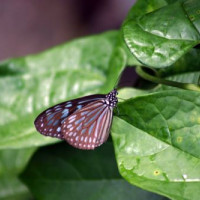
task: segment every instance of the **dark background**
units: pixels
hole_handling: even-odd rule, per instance
[[[89,0],[0,0],[0,25],[1,29],[0,34],[0,60],[2,60],[11,57],[25,56],[24,55],[36,53],[72,39],[84,36],[103,32],[107,30],[115,29],[119,29],[121,24],[123,21],[129,10],[134,3],[134,0],[103,0],[99,1]]]

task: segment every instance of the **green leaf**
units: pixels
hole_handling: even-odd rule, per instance
[[[7,176],[5,177],[1,177],[0,180],[0,199],[3,200],[26,200],[30,198],[30,193],[28,189],[17,177],[13,176]]]
[[[167,2],[166,0],[137,0],[135,4],[133,6],[129,12],[127,18],[126,16],[126,20],[140,16],[153,11],[158,9],[169,4]]]
[[[22,175],[22,179],[28,186],[36,199],[50,200],[53,199],[68,199],[73,200],[80,199],[95,200],[102,199],[106,200],[108,199],[125,200],[134,199],[138,200],[139,199],[144,200],[152,198],[153,199],[161,199],[163,198],[153,194],[131,186],[119,176],[114,156],[113,148],[111,143],[107,142],[104,146],[93,151],[80,151],[69,146],[64,143],[51,146],[40,149],[34,156],[24,173]]]
[[[23,171],[21,170],[23,170],[30,159],[30,158],[36,149],[37,148],[28,148],[24,149],[14,150],[12,149],[0,150],[0,177],[6,175],[17,175]]]
[[[170,91],[160,92],[130,99],[119,105],[120,114],[120,118],[115,118],[112,128],[112,135],[119,169],[122,176],[131,183],[144,189],[162,194],[173,199],[199,199],[200,193],[198,189],[200,186],[200,136],[199,132],[200,126],[200,93],[180,90]]]
[[[189,72],[187,73],[179,74],[168,77],[166,77],[167,80],[174,81],[181,83],[190,83],[194,84],[199,85],[200,76],[200,72]],[[161,85],[161,84],[156,87],[155,87],[153,91],[156,92],[154,91],[170,90],[177,90],[177,88],[176,87],[172,87],[167,85]]]
[[[198,49],[192,48],[188,53],[183,56],[177,61],[174,64],[167,68],[161,68],[159,71],[160,76],[164,77],[169,76],[183,74],[183,73],[187,74],[189,72],[197,72],[199,71],[200,61],[200,49]]]
[[[140,65],[140,64],[132,55],[128,49],[124,42],[121,34],[119,34],[116,42],[115,47],[112,54],[108,65],[107,76],[106,82],[104,84],[101,89],[104,93],[107,92],[109,87],[111,91],[114,87],[116,87],[119,81],[120,77],[121,74],[125,67],[129,65]]]
[[[143,95],[148,93],[148,91],[144,90],[142,90],[134,88],[127,87],[122,89],[121,89],[117,92],[119,93],[118,96],[119,101],[123,101],[122,102],[127,99],[133,98],[134,97]]]
[[[198,44],[200,39],[199,30],[199,19],[198,9],[200,9],[200,2],[196,0],[189,1],[189,0],[182,3],[178,2],[171,4],[153,12],[136,18],[130,19],[125,22],[123,26],[123,32],[126,43],[132,53],[139,61],[145,65],[150,66],[156,68],[163,68],[171,65],[187,52],[194,46]]]
[[[153,136],[186,152],[200,159],[200,147],[199,143],[200,133],[197,131],[200,127],[200,93],[196,92],[180,90],[175,90],[173,91],[168,91],[151,94],[138,97],[134,99],[127,100],[119,105],[120,113],[122,114],[122,118],[136,127],[142,130],[147,132]]]
[[[26,166],[31,156],[34,152],[36,148],[27,148],[29,149],[11,150],[9,149],[0,151],[0,199],[9,200],[23,199],[27,199],[30,195],[28,188],[18,179],[18,176]]]
[[[118,44],[116,50],[116,42],[118,42],[119,34],[116,30],[95,36],[92,36],[76,40],[53,48],[39,54],[8,60],[0,64],[0,89],[1,93],[0,104],[0,148],[20,148],[43,145],[57,142],[58,140],[42,136],[37,133],[33,124],[35,117],[46,108],[61,102],[88,94],[107,92],[114,87],[116,80],[112,77],[117,77],[120,72],[125,66],[127,57],[122,48]],[[112,69],[109,64],[113,65]],[[117,56],[113,56],[117,52]]]

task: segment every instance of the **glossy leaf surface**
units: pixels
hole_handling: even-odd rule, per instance
[[[188,1],[174,3],[161,8],[155,11],[136,18],[128,18],[128,19],[123,26],[123,32],[126,43],[132,53],[139,61],[147,66],[150,66],[154,68],[163,68],[171,65],[187,52],[194,46],[198,44],[200,39],[199,30],[199,23],[200,17],[197,11],[200,7],[200,2],[197,0]]]
[[[200,150],[199,146],[200,142],[199,132],[200,126],[200,100],[200,94],[195,92],[180,90],[168,91],[155,93],[127,100],[119,105],[121,115],[120,118],[115,118],[112,129],[112,133],[119,169],[122,176],[131,183],[144,189],[153,191],[164,195],[172,199],[198,199],[200,194],[197,188],[200,188]]]

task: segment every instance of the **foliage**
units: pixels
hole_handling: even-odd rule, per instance
[[[126,17],[120,31],[112,31],[79,39],[60,45],[41,53],[18,58],[13,58],[0,63],[0,89],[1,93],[0,106],[0,199],[26,199],[31,197],[30,191],[36,199],[118,199],[163,199],[167,197],[174,200],[199,199],[200,193],[200,97],[199,76],[200,50],[194,47],[200,42],[200,2],[196,0],[138,0]],[[124,88],[119,90],[119,97],[127,100],[119,103],[118,107],[120,114],[114,117],[111,133],[114,146],[115,156],[113,151],[112,142],[110,141],[94,151],[88,152],[73,149],[64,143],[58,144],[59,140],[41,136],[36,131],[33,124],[34,119],[42,110],[57,103],[89,94],[109,92],[114,86],[119,76],[126,66],[136,67],[138,75],[157,84],[152,88]],[[154,75],[148,73],[143,67],[152,69]],[[159,194],[164,196],[157,195],[150,192]],[[134,187],[130,183],[139,187]]]

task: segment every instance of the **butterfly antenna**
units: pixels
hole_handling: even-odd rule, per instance
[[[114,87],[114,89],[118,89],[118,87],[117,87],[122,75],[122,71],[115,82]]]

